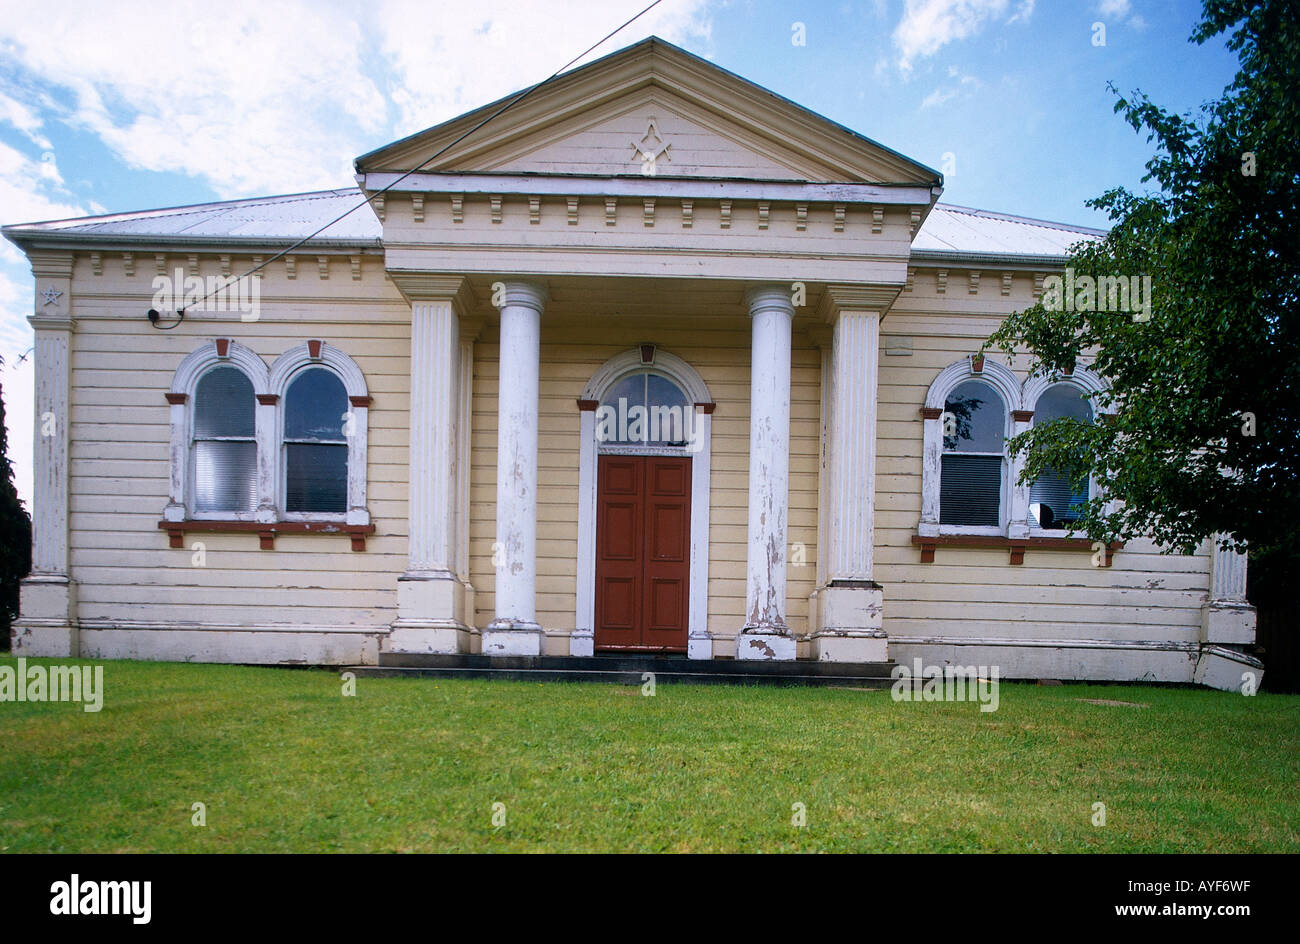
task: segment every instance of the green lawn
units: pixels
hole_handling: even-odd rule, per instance
[[[894,703],[887,691],[660,685],[653,698],[630,686],[358,678],[356,697],[343,697],[337,672],[179,664],[107,662],[103,711],[88,714],[77,704],[0,702],[0,850],[9,852],[216,851],[438,851],[443,850],[1300,852],[1300,697],[1147,687],[1002,685],[998,711],[982,713],[974,703]],[[195,802],[206,804],[207,826],[190,824]],[[1106,804],[1106,826],[1092,826],[1094,802]],[[807,826],[791,825],[796,802],[806,807]],[[505,804],[505,825],[493,828],[493,803]],[[1081,698],[1134,702],[1147,707],[1090,704]]]

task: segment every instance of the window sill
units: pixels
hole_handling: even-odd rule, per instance
[[[992,548],[997,549],[1005,548],[1009,550],[1009,565],[1023,565],[1025,550],[1032,549],[1085,551],[1091,554],[1094,550],[1094,542],[1085,537],[1055,537],[1033,536],[1018,538],[999,536],[959,534],[913,535],[910,542],[921,548],[921,563],[933,563],[936,546]],[[1123,542],[1111,542],[1105,549],[1104,561],[1101,566],[1110,567],[1114,552],[1123,546]]]
[[[280,521],[271,523],[239,520],[190,519],[182,521],[160,521],[157,526],[168,533],[170,548],[184,548],[184,533],[191,532],[222,533],[257,533],[261,550],[273,550],[276,534],[346,534],[350,537],[352,551],[364,551],[366,547],[366,536],[375,532],[374,524],[349,525],[341,521]]]

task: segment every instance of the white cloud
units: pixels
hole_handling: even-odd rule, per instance
[[[1145,30],[1148,25],[1141,15],[1133,12],[1130,0],[1099,0],[1095,8],[1097,15],[1114,20],[1123,22],[1139,31]]]
[[[380,43],[393,84],[390,97],[398,109],[396,133],[410,134],[542,80],[583,49],[646,6],[643,0],[608,2],[604,0],[571,0],[559,16],[555,7],[544,4],[479,3],[460,5],[435,5],[423,0],[387,0],[378,18]],[[679,45],[695,38],[707,41],[710,29],[703,0],[661,5],[582,60],[590,61],[654,33]]]
[[[973,76],[962,73],[956,66],[950,66],[947,70],[947,75],[956,82],[946,87],[938,87],[922,101],[920,107],[925,109],[939,106],[955,98],[963,92],[977,90],[983,86],[983,82]]]
[[[234,0],[216,5],[200,0],[176,0],[164,16],[148,5],[81,2],[52,4],[38,17],[0,5],[0,47],[28,81],[60,90],[59,100],[69,102],[58,119],[96,135],[131,168],[184,173],[203,179],[224,198],[348,185],[356,155],[540,80],[645,5],[639,0],[581,0],[563,8],[531,3],[432,4],[424,0],[394,0],[359,6],[292,0]],[[671,41],[709,35],[703,0],[688,0],[658,8],[594,53],[593,59],[656,31]],[[0,99],[0,118],[31,134],[42,126],[21,104]]]
[[[893,42],[899,53],[898,67],[904,72],[910,71],[915,62],[933,55],[948,44],[975,35],[991,20],[1002,19],[1010,7],[1010,0],[906,0],[903,16],[893,33]],[[1027,21],[1034,8],[1034,0],[1022,0],[1006,23]]]
[[[44,121],[35,110],[27,104],[12,97],[4,91],[0,89],[0,122],[16,128],[38,147],[47,150],[51,148],[52,144],[43,132]]]
[[[937,88],[921,102],[920,108],[924,109],[936,107],[952,99],[958,92],[954,89],[945,90],[940,88]]]

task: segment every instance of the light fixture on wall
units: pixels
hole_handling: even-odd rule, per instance
[[[153,327],[160,330],[170,330],[179,326],[183,321],[185,316],[184,309],[178,309],[176,312],[177,319],[174,324],[166,325],[159,324],[162,317],[160,312],[152,308],[147,311],[147,318]]]

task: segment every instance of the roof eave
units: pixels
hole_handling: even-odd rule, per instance
[[[911,253],[911,261],[919,263],[947,263],[961,265],[1004,265],[1030,267],[1061,268],[1067,263],[1067,256],[1063,254],[1036,254],[973,252],[950,250],[937,250],[913,249]]]
[[[279,249],[297,244],[302,237],[290,236],[180,236],[67,233],[55,231],[26,229],[19,227],[4,227],[0,233],[20,249],[25,251],[30,248],[84,248],[88,246],[127,247],[134,251],[146,248],[171,248],[188,246],[203,248],[238,246],[245,249],[261,247]],[[376,237],[363,239],[345,238],[315,238],[302,243],[302,248],[338,248],[383,249],[382,239]]]

